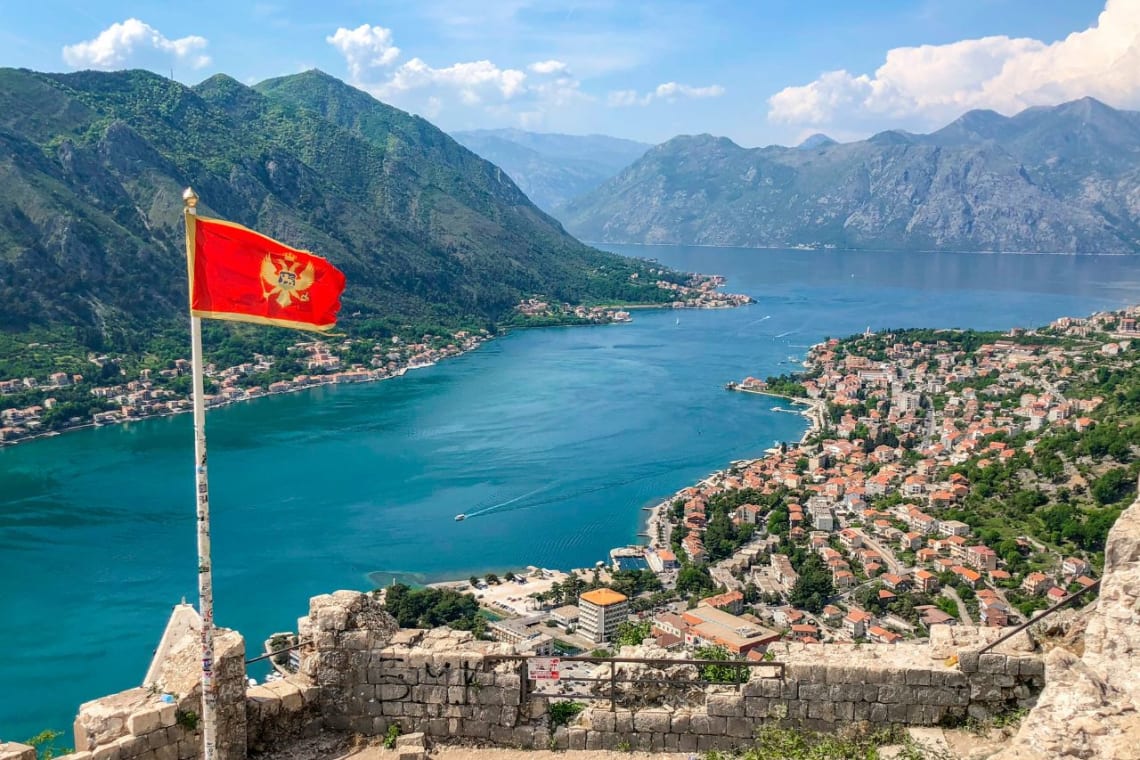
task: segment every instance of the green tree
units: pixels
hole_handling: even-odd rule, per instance
[[[830,571],[822,565],[822,562],[817,555],[811,554],[799,570],[799,576],[792,590],[789,600],[795,606],[816,613],[820,612],[828,599],[835,594],[835,590]]]

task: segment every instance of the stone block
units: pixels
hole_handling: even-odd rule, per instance
[[[462,732],[463,736],[473,738],[488,738],[490,734],[490,723],[485,721],[474,719],[464,719],[462,723]]]
[[[798,681],[784,681],[779,696],[779,698],[786,700],[795,700],[799,698],[798,696],[800,684]]]
[[[604,749],[605,743],[605,737],[611,735],[596,731],[588,731],[586,738],[586,751],[595,752]]]
[[[761,686],[760,695],[765,698],[780,698],[784,688],[784,682],[776,679],[765,679],[760,682]]]
[[[92,756],[93,760],[122,760],[119,748],[115,743],[112,743],[95,748],[92,752]]]
[[[913,690],[909,687],[898,685],[884,685],[879,687],[878,702],[889,704],[893,704],[909,702],[914,698]]]
[[[825,700],[829,698],[829,687],[824,683],[802,683],[798,689],[798,698],[805,701],[814,701]]]
[[[737,695],[712,694],[706,698],[706,708],[709,716],[732,717],[743,717],[744,713],[743,700]]]
[[[866,683],[861,685],[861,700],[867,702],[878,702],[878,693],[880,686],[875,683]]]
[[[1020,660],[1019,674],[1022,676],[1039,677],[1043,677],[1045,673],[1045,665],[1043,659],[1036,657],[1027,657]]]
[[[130,734],[136,737],[144,736],[156,730],[162,728],[162,718],[160,710],[155,706],[138,710],[131,714],[127,719],[127,727]]]
[[[908,705],[900,703],[886,705],[887,711],[888,721],[892,723],[902,724],[906,724],[908,720]]]
[[[671,714],[670,723],[670,732],[674,734],[679,734],[688,733],[690,730],[691,714],[686,711],[678,711]]]
[[[808,713],[807,717],[830,723],[835,722],[835,704],[829,701],[822,702],[811,702],[808,706]]]
[[[535,728],[526,726],[520,726],[513,729],[512,736],[512,743],[523,748],[533,748],[535,745]]]
[[[513,728],[508,726],[492,725],[490,737],[492,742],[502,745],[510,744],[513,740]]]
[[[745,700],[745,716],[752,719],[761,718],[767,718],[769,715],[770,700],[763,698],[751,698]]]
[[[907,685],[922,686],[929,686],[931,683],[931,674],[928,669],[918,668],[908,668],[905,672],[905,682]]]
[[[680,737],[676,734],[671,733],[665,735],[663,741],[663,752],[676,753],[680,751]]]
[[[670,730],[670,714],[668,711],[656,709],[644,709],[635,713],[633,719],[634,730],[638,732],[659,733],[664,734]]]
[[[835,715],[835,720],[840,721],[851,722],[854,718],[854,707],[855,703],[850,701],[841,701],[834,703]]]
[[[697,751],[699,743],[699,737],[695,734],[683,734],[678,736],[678,744],[680,752],[693,752]]]
[[[553,732],[547,746],[556,749],[564,750],[569,748],[569,731],[567,727],[563,726],[558,726]]]
[[[568,739],[568,749],[581,751],[587,749],[587,737],[589,733],[587,729],[580,727],[570,727],[567,733]]]
[[[871,723],[888,723],[890,720],[888,706],[878,702],[869,704],[870,709],[868,719]]]
[[[613,713],[615,720],[615,732],[621,734],[628,734],[633,732],[633,713],[628,710],[617,710]]]
[[[975,650],[963,650],[958,652],[958,664],[959,670],[963,673],[975,673],[979,671],[980,654]]]
[[[1000,700],[1002,696],[1001,689],[999,686],[983,682],[979,683],[971,684],[970,693],[970,701],[991,702]]]
[[[731,717],[727,719],[727,732],[729,736],[737,738],[749,738],[753,736],[755,722],[748,718],[738,717]]]
[[[29,745],[13,742],[0,742],[0,760],[36,760],[36,753],[35,748]],[[75,755],[70,756],[75,758]]]
[[[1006,670],[1006,656],[991,652],[979,656],[978,672],[996,674],[1003,674]]]

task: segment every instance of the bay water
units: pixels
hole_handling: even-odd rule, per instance
[[[243,632],[251,654],[272,631],[293,630],[310,596],[342,588],[365,589],[396,580],[423,582],[533,566],[571,568],[606,559],[609,548],[635,542],[645,508],[735,459],[758,456],[776,441],[798,439],[805,427],[802,417],[773,410],[781,401],[723,390],[726,381],[795,371],[807,347],[827,336],[905,326],[1008,328],[1140,301],[1140,261],[1131,258],[795,251],[608,246],[619,253],[653,258],[684,270],[724,274],[730,291],[751,294],[759,303],[740,309],[694,311],[636,310],[632,324],[516,331],[459,358],[386,382],[352,386],[328,386],[215,410],[208,415],[217,622]],[[67,730],[80,702],[140,684],[171,607],[183,597],[197,601],[191,419],[182,415],[66,434],[0,449],[0,740],[23,740],[47,727]]]

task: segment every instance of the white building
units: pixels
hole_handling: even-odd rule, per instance
[[[625,621],[628,615],[628,600],[626,596],[608,588],[599,588],[582,594],[579,598],[579,633],[597,643],[610,640],[619,624]]]

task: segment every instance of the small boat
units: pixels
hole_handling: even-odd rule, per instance
[[[680,319],[678,318],[676,318],[675,323],[675,325],[679,325],[680,321]]]
[[[458,514],[454,517],[455,521],[461,521],[465,520],[467,516],[463,513]]]

